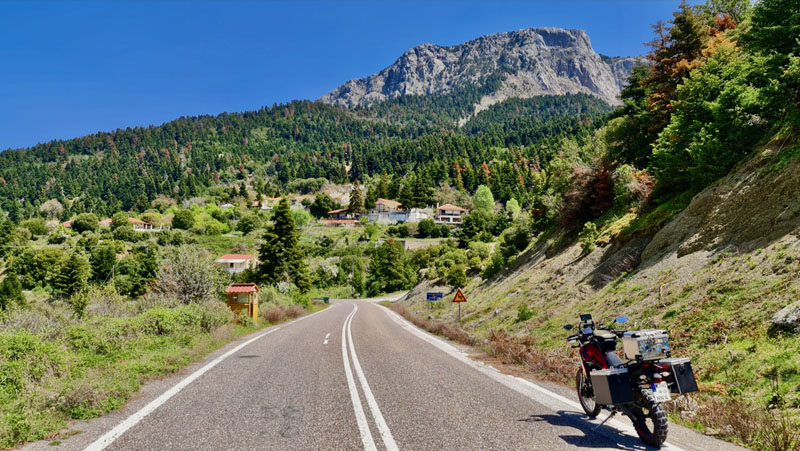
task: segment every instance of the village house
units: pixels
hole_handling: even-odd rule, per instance
[[[431,211],[427,209],[414,208],[403,211],[400,207],[402,204],[396,201],[379,198],[375,203],[375,207],[368,212],[367,217],[370,222],[375,222],[379,224],[416,223],[423,219],[431,218]]]
[[[467,211],[466,209],[450,204],[445,204],[437,207],[434,221],[439,224],[458,225],[462,224],[463,218]]]
[[[169,228],[160,226],[157,227],[150,223],[134,218],[129,218],[128,220],[133,226],[133,230],[136,232],[158,232],[164,229]]]
[[[244,254],[225,254],[215,260],[221,269],[231,274],[240,273],[246,270],[255,268],[255,260],[252,255]]]
[[[351,212],[350,212],[348,208],[343,208],[341,209],[332,210],[327,213],[329,220],[355,220],[355,215]]]
[[[372,210],[378,213],[385,213],[397,211],[402,204],[399,202],[382,198],[378,198],[375,204],[375,208]]]

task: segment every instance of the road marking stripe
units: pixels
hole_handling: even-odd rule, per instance
[[[346,333],[348,322],[355,314],[357,310],[357,306],[353,305],[354,308],[344,321],[342,329],[342,352],[346,378],[351,399],[353,406],[358,427],[364,449],[370,451],[377,451],[375,443],[368,425],[359,394],[356,387],[347,353],[346,338]]]
[[[279,326],[262,333],[250,339],[211,361],[207,364],[182,380],[138,411],[131,415],[109,431],[85,448],[85,451],[100,451],[104,449],[148,415],[154,411],[192,382],[241,349],[257,340],[282,328],[328,310],[330,309],[325,309],[295,320],[283,326]]]
[[[323,344],[323,345],[327,345],[329,340],[328,340],[331,334],[329,332],[325,337]]]
[[[376,400],[370,388],[359,362],[355,348],[351,330],[354,315],[349,320],[347,326],[347,331],[351,356],[354,366],[357,375],[369,407],[387,451],[398,451],[398,448],[381,412]]]
[[[396,323],[406,330],[431,344],[442,351],[507,387],[518,392],[539,403],[556,410],[552,405],[544,404],[530,389],[562,403],[580,412],[584,412],[579,403],[549,390],[523,378],[504,374],[492,366],[469,358],[467,354],[455,347],[432,335],[421,330],[388,308],[382,308]],[[587,419],[587,421],[597,425],[604,423],[620,432],[624,432],[639,438],[633,426],[614,419],[607,420],[608,414],[603,418]],[[684,451],[679,447],[665,442],[660,449],[671,451]]]

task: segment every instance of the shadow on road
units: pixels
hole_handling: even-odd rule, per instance
[[[624,435],[614,428],[604,424],[598,425],[587,422],[587,415],[575,412],[562,410],[552,414],[532,415],[516,421],[532,423],[544,422],[557,427],[568,427],[579,430],[584,435],[559,435],[563,440],[570,445],[582,448],[614,448],[626,450],[653,450],[657,449],[643,444],[638,438]]]

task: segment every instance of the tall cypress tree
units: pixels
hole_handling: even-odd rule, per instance
[[[311,287],[311,281],[304,255],[298,245],[299,235],[287,199],[283,197],[273,212],[273,224],[268,227],[263,237],[263,242],[259,251],[259,263],[258,270],[259,280],[264,283],[273,284],[282,281],[292,281],[305,294]]]
[[[357,179],[354,183],[354,187],[350,195],[350,200],[348,209],[351,213],[356,214],[361,214],[364,210],[364,197],[361,188],[360,184]]]
[[[22,285],[16,273],[12,272],[8,272],[2,283],[0,283],[0,311],[8,309],[13,302],[19,305],[25,305],[25,298],[22,292]]]
[[[86,288],[90,273],[90,269],[88,261],[77,253],[73,253],[62,267],[60,272],[55,278],[53,285],[54,291],[58,294],[69,297]]]

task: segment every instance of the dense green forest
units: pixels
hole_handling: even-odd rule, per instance
[[[496,106],[479,114],[461,131],[453,119],[462,112],[465,99],[475,99],[482,91],[477,88],[464,88],[453,95],[392,101],[355,112],[317,102],[298,101],[245,113],[183,118],[155,127],[128,129],[37,145],[33,148],[0,152],[0,206],[16,221],[33,216],[44,201],[55,199],[67,206],[63,218],[86,211],[108,216],[119,210],[145,211],[159,194],[180,200],[200,195],[210,186],[235,184],[244,180],[256,187],[273,186],[283,190],[291,180],[324,177],[335,184],[384,173],[401,176],[411,173],[425,173],[431,188],[448,179],[453,163],[458,162],[465,171],[466,189],[475,190],[483,162],[504,172],[510,160],[496,151],[500,147],[515,145],[526,159],[550,154],[563,137],[588,137],[609,107],[595,98],[583,95],[515,100],[508,106]],[[529,168],[516,166],[515,171],[525,179]],[[428,119],[421,121],[406,119],[422,114]],[[500,128],[493,122],[503,116]]]

